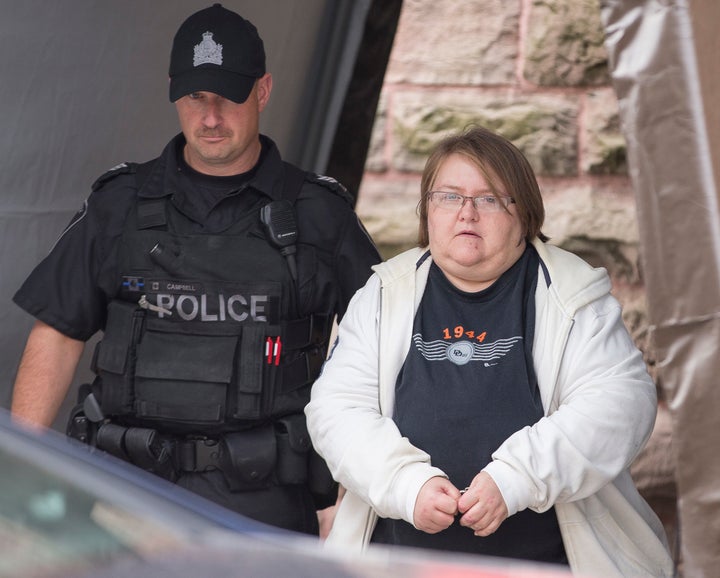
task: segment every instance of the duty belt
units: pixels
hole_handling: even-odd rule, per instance
[[[220,438],[200,437],[186,438],[162,434],[153,429],[136,427],[126,427],[110,423],[100,424],[95,437],[97,447],[137,466],[173,481],[182,475],[194,472],[198,473],[219,470],[225,478],[231,490],[242,491],[258,489],[272,485],[302,484],[308,481],[308,457],[311,447],[310,441],[302,414],[294,414],[248,430],[223,434]]]
[[[176,468],[182,472],[202,472],[222,468],[220,456],[221,448],[218,439],[196,439],[180,440],[174,443],[173,462]]]

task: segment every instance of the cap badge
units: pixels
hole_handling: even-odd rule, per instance
[[[222,51],[223,46],[214,41],[212,32],[206,31],[208,32],[203,33],[203,39],[199,44],[194,46],[194,54],[193,65],[196,67],[207,63],[219,65],[223,64]]]

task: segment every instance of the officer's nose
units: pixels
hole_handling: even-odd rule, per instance
[[[222,123],[222,116],[220,102],[216,99],[209,99],[204,111],[203,120],[204,123],[207,127],[212,128]]]

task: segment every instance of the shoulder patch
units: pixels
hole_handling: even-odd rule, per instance
[[[355,200],[345,187],[345,186],[333,178],[328,176],[316,174],[316,173],[309,172],[307,175],[307,180],[322,186],[337,194],[347,201],[352,205],[354,205]]]
[[[74,215],[69,223],[60,235],[51,248],[50,253],[64,236],[80,222],[84,219],[87,214],[88,206],[88,200],[86,199],[83,204],[79,211]]]
[[[95,180],[91,187],[92,191],[100,189],[103,185],[117,176],[123,174],[131,174],[136,172],[136,164],[125,162],[113,167]]]

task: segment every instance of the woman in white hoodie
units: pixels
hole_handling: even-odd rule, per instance
[[[313,444],[347,492],[340,505],[327,544],[360,549],[372,543],[431,548],[565,564],[581,574],[604,576],[672,576],[673,569],[661,523],[634,488],[627,469],[652,432],[656,411],[656,389],[625,327],[606,272],[589,266],[578,257],[545,243],[543,201],[531,166],[508,140],[478,127],[439,142],[427,161],[421,184],[419,247],[375,267],[375,274],[355,296],[341,324],[333,352],[314,388],[306,413]]]

